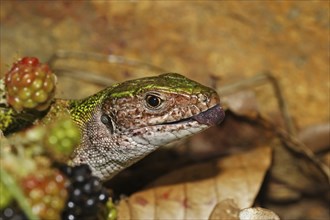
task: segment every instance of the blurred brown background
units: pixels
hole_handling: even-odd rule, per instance
[[[0,26],[1,54],[0,61],[2,76],[15,59],[21,56],[35,56],[44,61],[48,60],[55,51],[59,49],[78,51],[91,51],[99,53],[120,55],[140,60],[163,68],[173,72],[181,73],[208,85],[212,84],[211,75],[216,76],[223,82],[249,77],[265,71],[273,73],[279,80],[289,105],[289,109],[298,128],[329,120],[329,1],[242,1],[207,1],[203,2],[191,1],[158,1],[154,2],[144,1],[1,1],[0,14]],[[118,76],[114,73],[111,77],[117,80],[124,80],[126,76]]]

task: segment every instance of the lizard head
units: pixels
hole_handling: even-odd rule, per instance
[[[88,104],[95,104],[89,114],[85,114],[87,118],[80,124],[82,128],[83,134],[81,146],[77,148],[73,156],[73,164],[85,163],[89,164],[94,174],[98,176],[102,179],[108,179],[124,168],[132,164],[153,151],[159,147],[192,135],[205,129],[213,125],[219,124],[224,118],[224,112],[220,105],[219,95],[211,88],[204,86],[181,75],[173,73],[156,76],[132,80],[117,84],[104,90],[97,95],[88,98],[74,108]]]

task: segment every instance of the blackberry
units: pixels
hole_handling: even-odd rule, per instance
[[[102,184],[101,180],[93,175],[88,165],[84,164],[78,166],[72,167],[64,165],[59,168],[68,178],[71,184],[67,187],[68,195],[66,205],[62,213],[62,220],[85,219],[104,219],[106,215],[106,204],[109,198],[109,194],[106,188]]]
[[[34,109],[40,111],[46,110],[49,107],[55,92],[56,76],[52,73],[47,64],[40,63],[38,59],[33,57],[24,57],[13,64],[12,68],[7,72],[5,76],[5,80],[6,96],[8,104],[12,106],[15,110],[19,112],[25,109]]]
[[[64,175],[55,169],[46,169],[44,170],[40,170],[36,173],[29,174],[21,180],[21,186],[32,208],[33,213],[38,216],[42,219],[59,219],[61,211],[62,211],[65,204],[67,194],[66,185],[67,180]]]
[[[11,204],[11,205],[1,210],[0,216],[0,220],[28,220],[27,216],[24,213],[16,204]]]

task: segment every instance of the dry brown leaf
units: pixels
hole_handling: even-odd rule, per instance
[[[128,198],[120,201],[118,208],[118,219],[207,219],[215,206],[218,202],[227,199],[233,199],[240,209],[250,207],[253,203],[265,175],[271,163],[271,149],[268,147],[262,147],[241,154],[233,155],[227,157],[219,160],[191,166],[173,172],[160,178],[151,185],[148,189],[134,194]]]
[[[227,95],[222,98],[222,102],[224,102],[231,111],[238,115],[247,117],[255,119],[260,113],[259,105],[256,96],[254,92],[250,90],[243,90],[238,92],[230,94]]]
[[[272,144],[274,150],[273,165],[270,171],[271,181],[268,187],[267,194],[269,199],[276,201],[288,201],[298,199],[300,195],[306,194],[311,195],[316,195],[329,190],[329,176],[328,178],[329,168],[322,164],[316,159],[314,154],[298,142],[295,142],[288,137],[283,137],[282,141],[278,139],[274,139]]]
[[[209,218],[209,220],[216,220],[220,219],[233,220],[239,220],[238,217],[238,216],[240,209],[238,208],[236,203],[231,199],[227,199],[218,203],[213,210]]]
[[[319,124],[315,124],[307,127],[303,129],[298,133],[298,137],[297,138],[308,147],[315,153],[324,152],[330,149],[330,141],[329,143],[330,138],[330,123],[321,123]]]

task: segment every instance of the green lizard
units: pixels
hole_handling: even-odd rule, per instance
[[[68,107],[71,116],[81,129],[82,137],[80,146],[74,151],[71,163],[75,165],[86,163],[91,167],[93,174],[104,180],[111,178],[120,171],[136,162],[159,147],[189,136],[221,122],[224,117],[224,112],[220,105],[219,95],[211,88],[204,86],[181,75],[172,73],[157,76],[132,80],[114,85],[86,99],[75,101],[70,101]]]
[[[56,99],[47,113],[41,120],[41,124],[49,125],[61,117],[70,118],[79,126],[81,136],[80,144],[75,148],[70,161],[71,165],[88,164],[94,174],[103,180],[109,179],[123,169],[131,165],[159,147],[189,136],[221,122],[224,117],[224,112],[220,105],[219,96],[213,89],[209,88],[178,74],[169,73],[163,75],[132,80],[113,85],[87,98],[80,100],[68,100]]]

